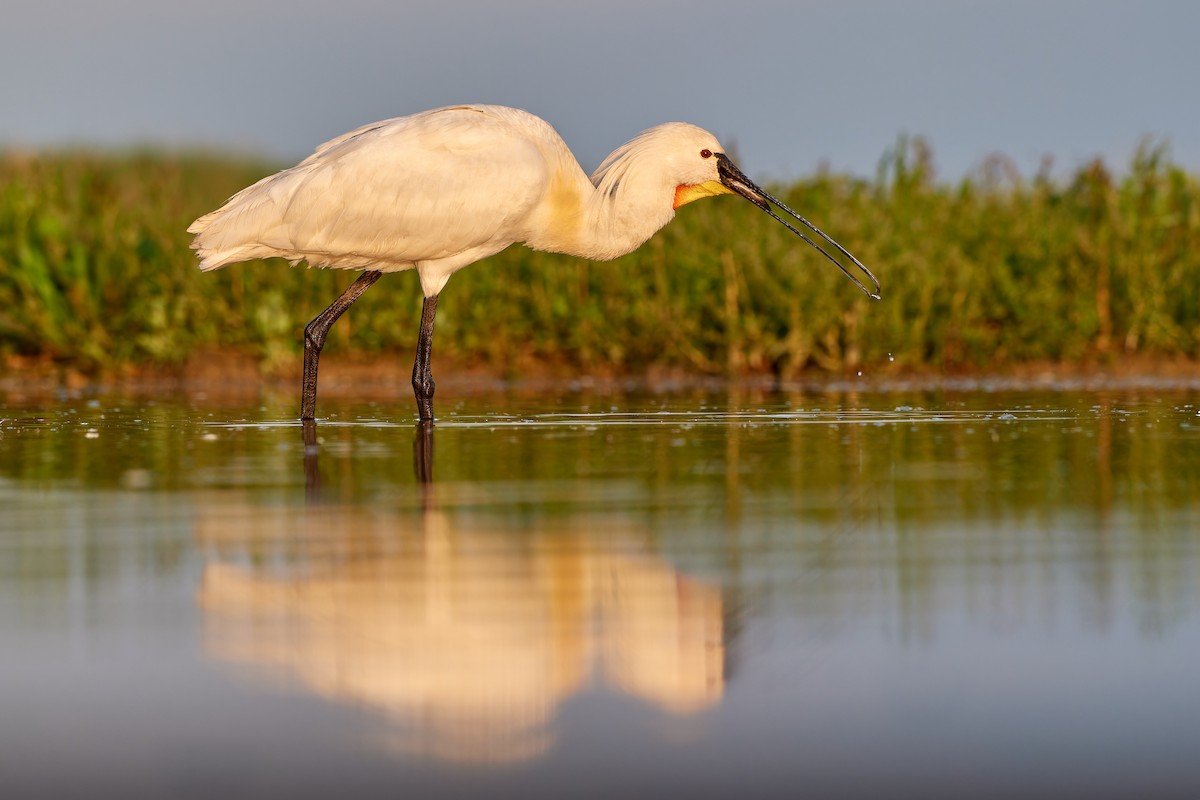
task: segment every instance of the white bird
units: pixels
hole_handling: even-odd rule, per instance
[[[364,270],[363,274],[306,327],[301,419],[315,419],[318,358],[330,327],[383,273],[417,269],[425,299],[413,373],[413,385],[421,421],[432,420],[434,385],[430,363],[437,298],[453,272],[520,242],[531,248],[599,260],[613,259],[637,248],[671,220],[679,206],[707,196],[735,193],[750,200],[821,252],[871,297],[878,299],[879,283],[860,261],[802,217],[754,184],[728,159],[715,136],[690,124],[669,123],[648,129],[611,153],[589,179],[556,131],[545,121],[524,111],[490,104],[447,107],[370,124],[326,142],[299,165],[265,178],[233,196],[221,208],[197,219],[188,229],[205,272],[248,259],[275,257],[319,267]],[[820,236],[856,265],[875,286],[872,292],[821,246],[774,213],[772,203]]]

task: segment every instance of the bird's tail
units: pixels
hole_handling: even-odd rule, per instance
[[[195,235],[190,245],[192,249],[196,250],[200,260],[199,267],[202,271],[210,271],[241,260],[241,252],[244,248],[221,249],[212,245],[214,236],[206,234],[211,224],[220,218],[222,211],[215,211],[204,215],[196,220],[188,227],[187,232]]]
[[[254,191],[260,184],[256,184],[233,196],[221,208],[197,218],[186,230],[195,236],[189,246],[196,251],[200,260],[199,267],[202,271],[211,271],[233,263],[252,259],[283,255],[278,248],[264,244],[265,235],[278,226],[280,222],[271,202],[266,202],[262,194]]]

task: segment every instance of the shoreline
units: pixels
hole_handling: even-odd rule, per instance
[[[838,373],[811,369],[785,379],[769,373],[718,375],[668,368],[652,368],[640,371],[618,371],[603,366],[589,373],[565,364],[531,362],[518,369],[435,362],[438,387],[456,394],[508,392],[527,393],[559,391],[613,394],[632,392],[719,392],[734,389],[765,392],[810,393],[957,391],[1078,391],[1152,389],[1200,391],[1200,360],[1136,354],[1102,361],[1021,363],[986,369],[939,370],[892,365]],[[299,391],[300,363],[277,370],[263,369],[260,359],[236,352],[212,352],[194,356],[182,365],[139,365],[90,376],[67,364],[10,358],[0,371],[0,396],[36,398],[54,394],[96,394],[127,392],[137,395],[183,393],[243,397],[254,394]],[[411,395],[411,353],[366,357],[333,353],[321,363],[321,397],[380,399]]]

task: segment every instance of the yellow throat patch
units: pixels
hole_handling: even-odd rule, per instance
[[[676,187],[674,199],[673,209],[677,209],[686,204],[702,198],[724,194],[733,194],[733,191],[716,179],[697,184],[682,184]]]

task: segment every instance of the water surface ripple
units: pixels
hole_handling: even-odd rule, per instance
[[[1189,796],[1200,792],[1200,694],[1194,690],[1200,635],[1200,395],[1189,388],[1088,391],[746,392],[475,394],[451,403],[433,428],[414,425],[407,402],[326,403],[315,426],[296,422],[290,398],[228,404],[197,396],[65,395],[51,402],[0,402],[0,773],[14,796],[67,796],[86,792],[127,796],[609,796],[685,793],[701,796]]]

